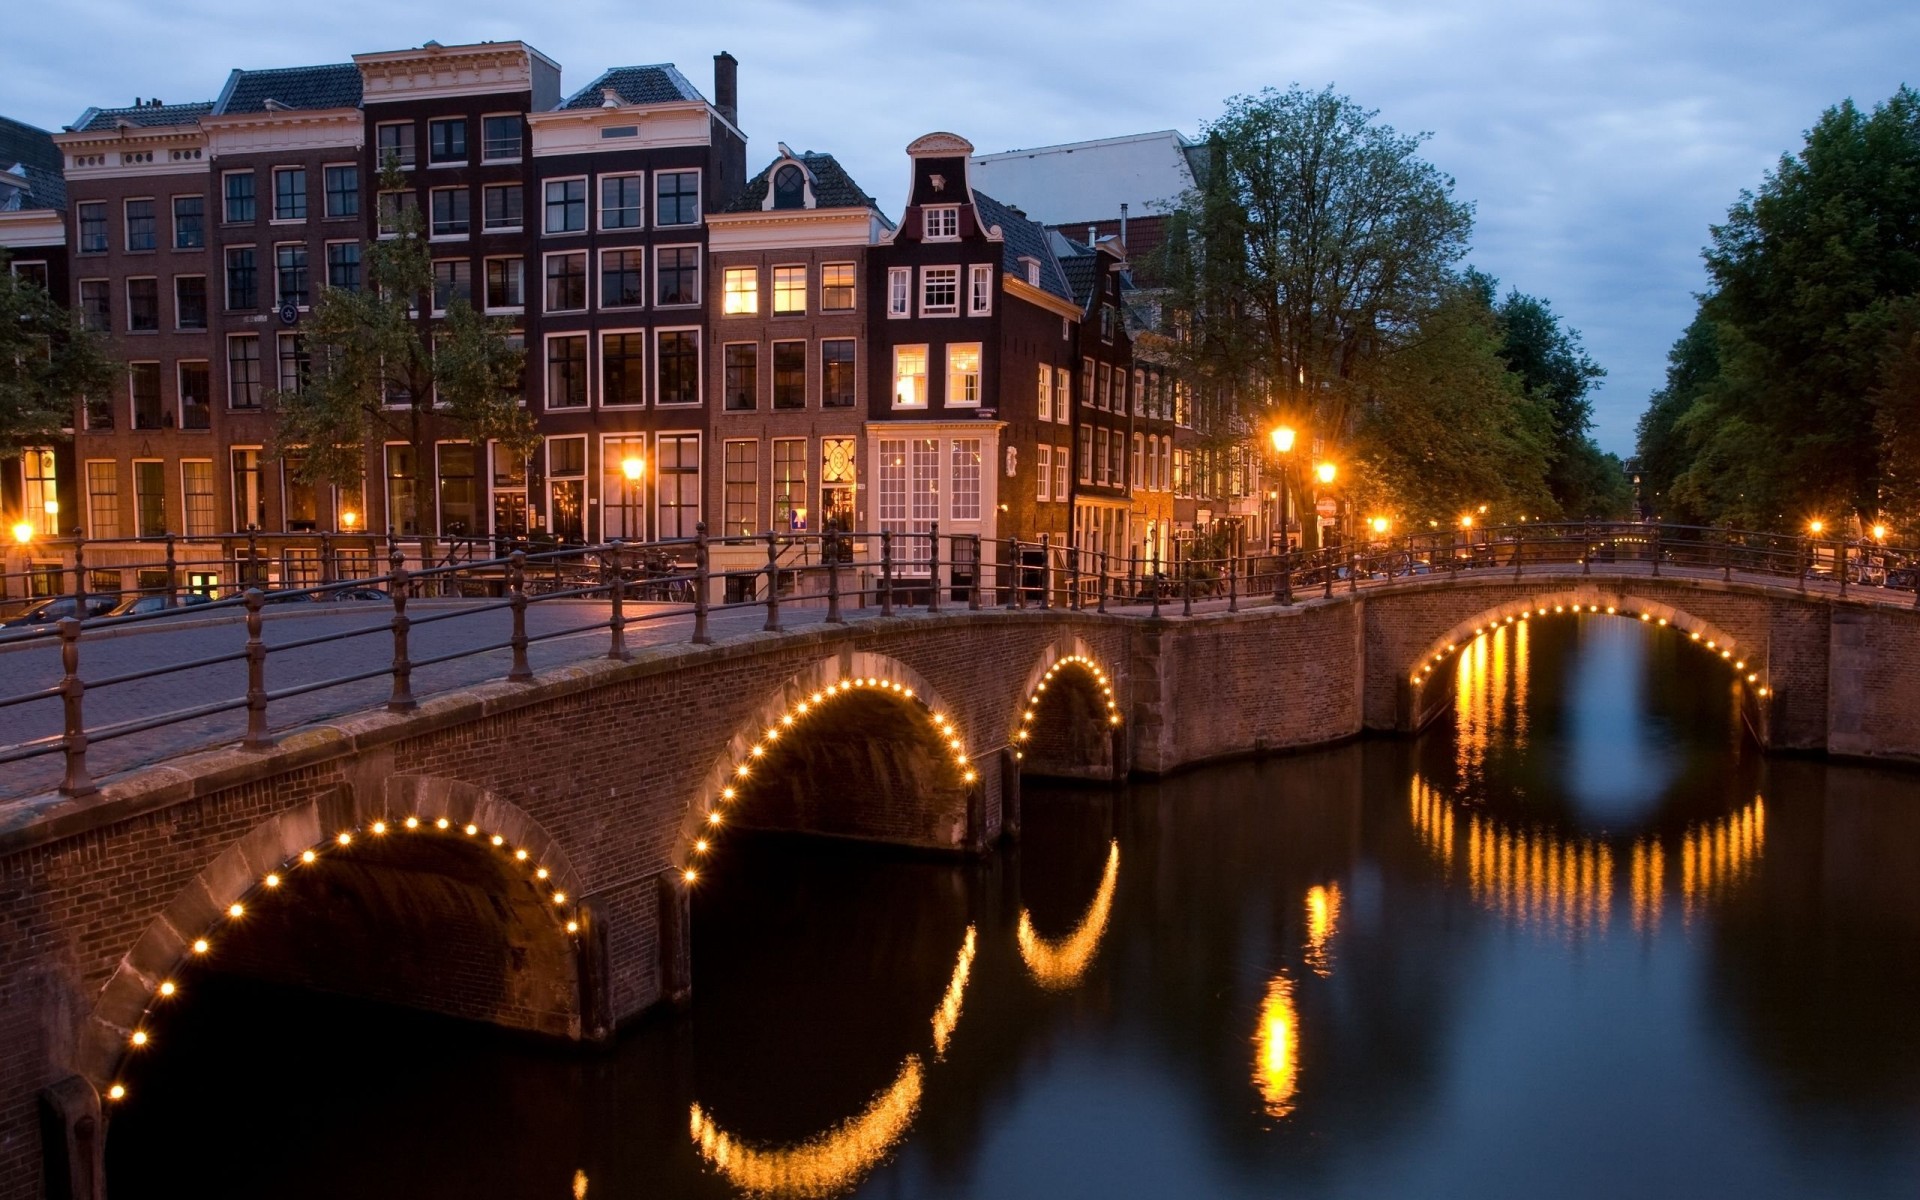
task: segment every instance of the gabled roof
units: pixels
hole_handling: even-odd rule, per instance
[[[268,112],[268,102],[287,109],[320,110],[359,107],[362,99],[362,77],[358,65],[350,62],[302,67],[260,70],[235,69],[213,110],[217,115]]]
[[[636,105],[690,101],[704,101],[705,97],[671,63],[611,68],[562,103],[561,110],[603,107],[606,99],[605,92],[610,88],[622,104]]]
[[[863,191],[831,154],[809,151],[791,156],[802,162],[813,176],[813,189],[817,209],[848,208],[863,207],[877,209],[877,201]],[[758,173],[722,211],[735,213],[760,211],[766,202],[774,168],[788,159],[783,154]]]
[[[25,175],[28,190],[22,192],[11,186],[0,186],[0,210],[13,211],[32,209],[63,209],[65,205],[65,189],[62,171],[62,154],[54,144],[51,133],[9,118],[0,117],[0,173]]]
[[[1014,209],[977,190],[973,193],[976,211],[984,228],[999,226],[1003,236],[1003,271],[1023,280],[1027,277],[1023,259],[1032,258],[1040,263],[1040,288],[1060,299],[1073,302],[1075,295],[1049,242],[1047,230],[1042,225],[1018,214]]]
[[[133,107],[108,109],[88,108],[69,129],[74,132],[109,132],[123,122],[141,128],[191,125],[214,110],[213,101],[165,105],[142,105]]]

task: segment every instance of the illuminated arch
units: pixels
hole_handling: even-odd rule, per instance
[[[80,1072],[108,1102],[124,1099],[129,1093],[119,1077],[130,1054],[148,1047],[155,1019],[179,997],[184,969],[215,954],[223,934],[245,920],[254,897],[276,891],[300,871],[348,854],[371,839],[448,838],[496,856],[532,890],[573,956],[585,917],[579,908],[580,880],[573,866],[551,835],[525,811],[475,786],[435,777],[390,776],[382,796],[364,798],[344,787],[272,816],[221,851],[146,929],[106,983],[82,1034]]]
[[[1757,688],[1758,696],[1767,697],[1773,690],[1759,649],[1741,646],[1736,636],[1712,623],[1663,602],[1586,586],[1560,592],[1533,595],[1491,607],[1458,623],[1428,644],[1402,674],[1416,690],[1431,682],[1435,671],[1475,639],[1497,626],[1576,615],[1616,615],[1675,630],[1715,658],[1720,659],[1737,678]]]
[[[812,1198],[839,1195],[886,1157],[911,1126],[917,1114],[927,1070],[918,1054],[907,1054],[892,1083],[879,1091],[862,1111],[826,1131],[786,1146],[756,1146],[732,1135],[695,1101],[690,1107],[690,1136],[702,1157],[731,1182],[750,1194]],[[976,948],[976,928],[968,926],[947,988],[931,1019],[935,1058],[943,1056],[959,1018]]]
[[[1104,703],[1109,727],[1118,727],[1123,722],[1114,695],[1112,674],[1101,665],[1088,645],[1078,636],[1064,639],[1062,643],[1048,646],[1027,677],[1022,693],[1024,698],[1008,733],[1009,744],[1014,747],[1016,760],[1024,759],[1023,745],[1031,736],[1029,727],[1035,718],[1047,688],[1062,671],[1078,670],[1090,676]]]
[[[957,783],[976,786],[981,776],[951,708],[916,670],[889,656],[855,651],[822,660],[792,676],[741,725],[712,763],[691,800],[672,854],[672,864],[684,884],[694,884],[742,780],[752,778],[753,765],[783,736],[804,734],[808,719],[840,697],[857,692],[883,694],[916,707],[926,718],[929,734],[944,744],[953,762]]]
[[[1023,908],[1019,918],[1016,937],[1021,958],[1029,973],[1040,986],[1049,990],[1064,990],[1077,986],[1097,954],[1110,918],[1120,859],[1118,844],[1116,839],[1110,841],[1110,849],[1100,882],[1081,920],[1072,933],[1056,941],[1043,938],[1035,930],[1029,910]]]

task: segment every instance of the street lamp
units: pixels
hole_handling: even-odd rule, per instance
[[[1884,541],[1888,532],[1887,526],[1883,524],[1877,523],[1871,527],[1871,535],[1877,541]]]
[[[1377,537],[1384,538],[1390,530],[1391,524],[1389,518],[1382,516],[1376,516],[1370,520],[1369,524],[1372,531]]]
[[[357,512],[351,509],[341,510],[340,521],[344,532],[352,533],[360,518]]]
[[[1296,431],[1290,426],[1282,424],[1270,430],[1270,441],[1279,462],[1280,485],[1276,492],[1276,527],[1279,537],[1274,599],[1277,604],[1291,604],[1290,571],[1290,547],[1287,530],[1287,509],[1291,488],[1288,469],[1296,439]]]
[[[644,460],[639,456],[629,454],[621,460],[621,471],[626,482],[622,490],[622,533],[629,538],[633,538],[633,516],[635,495],[644,472]]]
[[[22,546],[28,545],[32,540],[34,533],[33,525],[27,521],[23,520],[13,525],[12,532],[16,543]]]
[[[1824,532],[1825,524],[1823,520],[1817,518],[1810,521],[1808,525],[1809,532],[1814,536],[1819,536]]]
[[[1316,474],[1320,483],[1330,485],[1336,480],[1337,470],[1335,464],[1328,462],[1324,462],[1317,465]]]

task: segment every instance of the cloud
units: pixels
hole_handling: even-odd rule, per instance
[[[1402,0],[1285,6],[1217,0],[1105,0],[1098,4],[901,0],[806,4],[780,0],[672,6],[601,0],[534,7],[494,0],[282,6],[241,19],[228,2],[177,0],[165,5],[93,0],[84,6],[18,5],[9,15],[9,70],[0,77],[0,113],[56,129],[89,105],[129,104],[136,94],[176,101],[214,97],[231,68],[297,65],[423,42],[524,38],[564,65],[570,89],[611,65],[672,61],[705,90],[713,52],[727,48],[741,60],[741,115],[756,168],[778,142],[836,153],[865,187],[895,209],[905,188],[904,144],[930,129],[952,129],[989,151],[1172,127],[1192,133],[1231,95],[1270,86],[1334,84],[1402,130],[1432,132],[1426,151],[1479,209],[1472,262],[1522,290],[1549,298],[1611,374],[1596,398],[1596,433],[1607,448],[1628,452],[1636,415],[1663,376],[1665,351],[1693,314],[1693,294],[1706,285],[1698,251],[1741,188],[1752,188],[1825,108],[1849,96],[1869,105],[1892,95],[1920,37],[1920,9],[1890,0],[1848,0],[1832,5],[1576,0],[1550,4]]]

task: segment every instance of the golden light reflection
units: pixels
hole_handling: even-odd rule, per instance
[[[1610,921],[1615,867],[1613,848],[1601,840],[1563,836],[1550,830],[1507,828],[1488,818],[1474,816],[1466,824],[1469,892],[1478,903],[1524,928],[1574,937],[1604,930]]]
[[[948,986],[941,1002],[932,1019],[933,1039],[936,1053],[943,1056],[960,1015],[965,991],[976,949],[976,929],[969,925]]]
[[[1263,1002],[1255,1038],[1255,1060],[1253,1080],[1263,1099],[1269,1117],[1284,1118],[1294,1110],[1293,1101],[1298,1083],[1298,1024],[1291,979],[1278,974],[1270,982]]]
[[[1686,916],[1691,919],[1700,908],[1748,878],[1763,851],[1765,836],[1765,808],[1763,798],[1757,797],[1738,813],[1690,828],[1683,838],[1680,854],[1682,899]]]
[[[753,1196],[827,1197],[840,1193],[881,1162],[910,1127],[917,1112],[923,1088],[924,1070],[918,1055],[908,1055],[893,1083],[875,1096],[863,1111],[824,1133],[789,1147],[757,1147],[740,1140],[720,1128],[696,1101],[690,1108],[690,1134],[702,1157],[733,1184]]]
[[[585,1200],[588,1193],[589,1183],[588,1178],[584,1170],[576,1170],[572,1183],[572,1194],[575,1200]]]
[[[1483,771],[1490,748],[1497,743],[1525,747],[1527,734],[1527,689],[1530,666],[1528,622],[1498,624],[1478,634],[1459,654],[1455,668],[1456,762],[1462,779]]]
[[[1657,839],[1647,838],[1634,841],[1630,855],[1630,873],[1633,929],[1637,932],[1650,932],[1658,927],[1664,900],[1664,852]]]
[[[1439,791],[1428,785],[1422,776],[1414,774],[1410,785],[1412,820],[1416,835],[1422,843],[1440,862],[1445,876],[1451,877],[1455,836],[1454,807]]]
[[[1050,990],[1063,990],[1077,985],[1097,953],[1109,920],[1119,864],[1118,842],[1110,841],[1110,850],[1099,886],[1083,918],[1073,932],[1064,939],[1053,941],[1041,937],[1034,928],[1029,911],[1022,909],[1017,928],[1017,943],[1022,960],[1037,983]]]
[[[1331,940],[1336,932],[1340,913],[1341,896],[1337,883],[1324,886],[1316,885],[1308,889],[1306,898],[1307,920],[1307,942],[1305,960],[1308,966],[1317,975],[1328,978],[1331,974]]]

